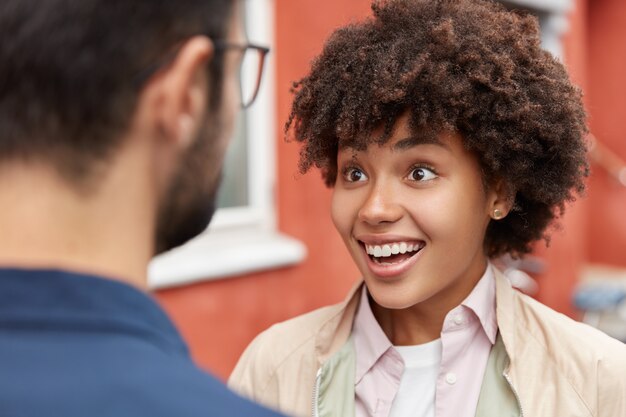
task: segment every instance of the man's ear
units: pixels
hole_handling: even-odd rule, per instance
[[[502,179],[498,179],[490,186],[488,206],[490,218],[491,217],[496,220],[499,220],[507,216],[514,206],[515,196],[515,192],[507,182]]]
[[[182,45],[173,61],[154,76],[147,84],[144,92],[150,99],[154,122],[165,140],[169,141],[172,145],[182,148],[190,146],[199,131],[207,107],[207,85],[206,68],[214,53],[214,46],[210,39],[204,36],[196,36],[189,39]]]

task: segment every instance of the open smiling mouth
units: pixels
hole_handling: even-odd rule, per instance
[[[420,251],[424,248],[426,242],[420,241],[416,241],[414,242],[398,242],[379,245],[372,245],[361,242],[360,243],[371,260],[375,263],[382,266],[400,264],[416,255]]]

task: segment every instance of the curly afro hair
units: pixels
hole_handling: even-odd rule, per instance
[[[302,143],[300,169],[304,173],[314,166],[320,168],[326,184],[331,187],[337,178],[337,153],[340,148],[364,149],[372,142],[383,144],[388,140],[399,117],[408,112],[410,127],[414,134],[434,134],[445,131],[458,131],[463,138],[465,147],[476,154],[482,167],[486,185],[503,180],[514,197],[514,208],[505,219],[490,222],[485,239],[485,251],[491,257],[507,253],[518,257],[531,251],[533,242],[543,239],[549,244],[548,226],[563,213],[566,204],[584,191],[584,180],[589,170],[586,158],[586,118],[579,89],[573,86],[563,65],[541,47],[537,19],[530,14],[509,11],[499,4],[486,0],[375,0],[372,5],[373,16],[366,21],[349,25],[335,31],[325,45],[322,53],[313,61],[310,73],[293,86],[294,103],[284,130]],[[381,129],[385,134],[372,137],[373,132]]]

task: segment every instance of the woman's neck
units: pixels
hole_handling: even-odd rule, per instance
[[[487,263],[486,259],[484,265],[471,271],[456,280],[455,284],[443,290],[426,300],[404,309],[391,309],[378,305],[373,298],[369,297],[371,309],[380,326],[393,345],[399,346],[420,345],[440,338],[446,315],[466,299],[483,276]]]
[[[373,313],[382,329],[393,345],[401,346],[416,345],[423,344],[438,339],[440,336],[444,321],[447,311],[435,311],[427,309],[421,309],[418,304],[410,308],[401,310],[389,309],[379,306],[375,301],[371,300],[370,303]]]

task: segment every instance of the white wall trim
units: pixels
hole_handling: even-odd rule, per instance
[[[292,238],[279,234],[269,232],[261,233],[252,233],[245,229],[237,232],[231,231],[213,234],[210,239],[197,239],[154,259],[149,267],[149,284],[152,289],[161,289],[204,281],[227,278],[268,269],[273,269],[298,264],[306,258],[306,248],[302,243]]]

